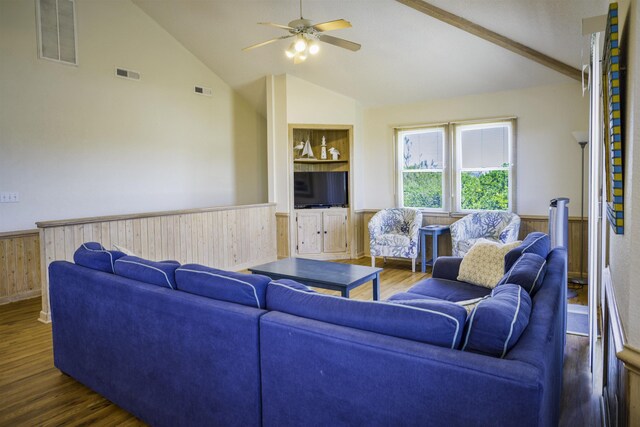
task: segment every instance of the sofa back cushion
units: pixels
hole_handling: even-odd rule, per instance
[[[466,317],[466,309],[449,301],[425,300],[397,301],[388,302],[352,300],[340,297],[318,293],[301,284],[286,280],[272,281],[267,288],[267,309],[334,324],[427,343],[449,348],[456,348],[460,342]]]
[[[544,279],[547,268],[547,263],[545,258],[533,253],[525,253],[515,262],[510,270],[504,276],[497,285],[503,285],[509,283],[520,285],[532,296],[538,291]]]
[[[271,279],[263,275],[246,274],[226,271],[196,264],[186,264],[176,270],[176,278],[178,289],[182,291],[219,300],[236,303],[258,308],[264,308],[266,289]]]
[[[533,253],[538,255],[543,258],[546,258],[550,251],[550,239],[547,234],[540,232],[532,232],[523,240],[521,244],[507,253],[504,258],[505,260],[504,273],[507,273],[512,267],[515,262],[525,253]]]
[[[119,251],[108,251],[99,242],[85,242],[75,252],[73,257],[75,264],[80,265],[85,267],[110,273],[115,273],[115,262],[120,258],[125,256],[125,254]]]
[[[115,261],[115,273],[128,278],[172,289],[177,289],[175,278],[175,271],[180,265],[178,261],[166,261],[156,262],[133,256],[125,256]]]
[[[489,298],[482,299],[472,311],[466,322],[463,341],[461,349],[465,351],[469,351],[503,358],[516,343],[528,324],[531,311],[531,300],[528,293],[519,285],[511,284],[505,284],[494,289]]]

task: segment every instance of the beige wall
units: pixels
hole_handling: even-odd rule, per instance
[[[0,231],[34,228],[34,221],[266,201],[266,121],[227,85],[129,0],[76,1],[79,67],[63,65],[37,58],[35,0],[1,0],[0,5],[0,191],[20,192],[21,203],[0,205]],[[142,73],[142,80],[137,82],[116,78],[113,73],[116,66],[133,69]],[[196,84],[213,88],[212,98],[195,95],[192,88]]]
[[[588,130],[588,96],[583,99],[579,83],[567,84],[430,101],[416,104],[385,107],[365,110],[363,132],[364,150],[362,162],[365,169],[364,191],[364,207],[369,208],[386,208],[395,204],[394,179],[393,127],[398,125],[435,123],[450,121],[497,117],[517,116],[517,181],[516,209],[518,213],[529,215],[547,215],[549,200],[560,195],[571,198],[570,215],[580,215],[580,147],[570,133],[575,130]]]
[[[640,262],[640,222],[640,149],[634,146],[640,144],[640,46],[638,42],[640,23],[640,11],[636,0],[619,1],[621,29],[621,48],[626,54],[626,64],[627,70],[625,95],[626,107],[624,118],[624,135],[623,140],[625,144],[624,161],[624,205],[625,224],[624,235],[615,235],[610,232],[610,267],[615,294],[622,323],[630,345],[640,349]]]

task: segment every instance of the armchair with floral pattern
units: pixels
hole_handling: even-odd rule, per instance
[[[452,255],[458,257],[463,257],[478,239],[486,239],[501,243],[507,243],[516,241],[518,237],[520,222],[520,218],[516,213],[489,211],[483,211],[470,214],[455,222],[450,226],[450,230],[452,242]]]
[[[415,272],[415,264],[419,249],[419,229],[422,225],[422,214],[419,210],[410,208],[395,208],[391,209],[385,209],[378,212],[372,217],[368,225],[370,237],[370,249],[372,260],[372,266],[375,266],[375,257],[380,256],[385,257],[408,258],[412,260],[412,271]]]

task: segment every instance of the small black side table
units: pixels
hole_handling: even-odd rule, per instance
[[[450,227],[447,225],[430,225],[419,228],[419,233],[421,245],[421,270],[424,274],[427,265],[433,266],[438,256],[438,236],[450,232]],[[426,236],[428,235],[432,236],[432,258],[428,261],[426,261]]]

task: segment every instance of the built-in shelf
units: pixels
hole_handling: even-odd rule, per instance
[[[344,159],[345,160],[338,159],[340,160],[331,160],[311,159],[294,159],[294,163],[344,163],[348,163],[348,160]]]

